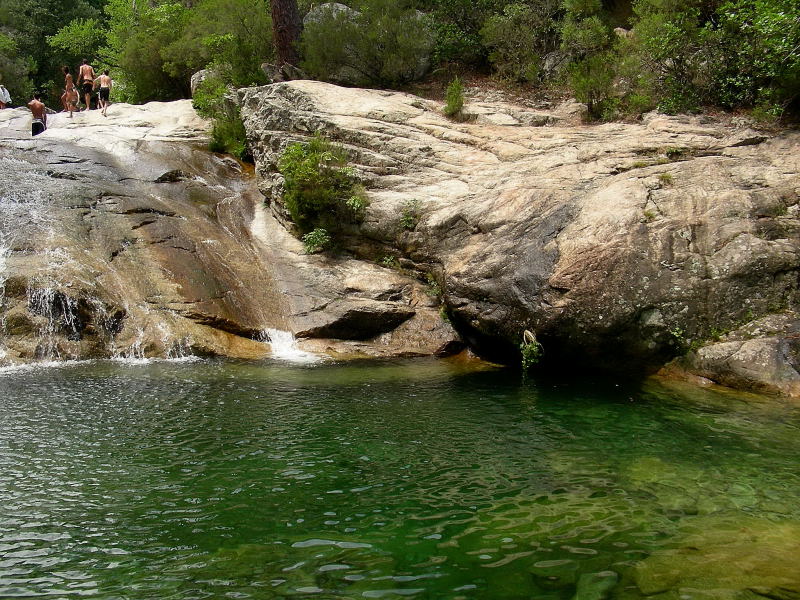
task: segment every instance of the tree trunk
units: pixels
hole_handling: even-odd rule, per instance
[[[302,26],[296,0],[271,0],[271,9],[273,29],[273,38],[275,49],[277,66],[280,68],[287,64],[296,67],[299,62],[298,45]]]

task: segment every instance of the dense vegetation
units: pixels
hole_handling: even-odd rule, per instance
[[[692,111],[705,106],[750,109],[771,118],[798,110],[800,86],[800,3],[793,0],[355,0],[346,3],[352,10],[322,11],[306,24],[300,46],[302,68],[315,78],[376,86],[400,86],[444,65],[448,72],[486,71],[530,89],[550,89],[569,92],[588,104],[594,118],[609,119],[641,113],[655,107],[668,112]],[[35,88],[46,92],[55,106],[61,84],[60,65],[75,65],[85,56],[97,66],[110,68],[117,82],[116,99],[136,102],[187,97],[191,73],[210,65],[223,87],[256,84],[267,81],[260,65],[273,57],[269,0],[3,0],[0,4],[0,78],[19,105]],[[311,1],[300,1],[300,15],[307,14]]]
[[[310,252],[324,249],[331,242],[330,233],[338,233],[346,224],[359,222],[363,217],[367,204],[367,199],[353,169],[347,166],[348,156],[344,148],[316,135],[305,143],[294,143],[287,146],[279,158],[278,167],[284,178],[284,190],[283,199],[292,219],[300,233],[305,233],[306,250]]]

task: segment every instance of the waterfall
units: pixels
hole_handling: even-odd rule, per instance
[[[292,362],[307,363],[317,362],[321,360],[320,356],[302,350],[298,347],[296,339],[290,331],[285,331],[274,329],[265,329],[262,334],[262,341],[270,344],[273,358]]]
[[[3,338],[3,332],[5,328],[5,288],[7,268],[7,260],[11,250],[10,244],[6,242],[5,235],[0,230],[0,364],[4,360],[7,354]]]

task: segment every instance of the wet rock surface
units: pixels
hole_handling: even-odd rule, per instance
[[[637,124],[576,125],[569,106],[552,111],[478,101],[473,122],[453,124],[442,116],[439,104],[402,93],[342,88],[318,82],[297,81],[239,91],[243,115],[256,160],[259,185],[277,219],[286,223],[276,158],[287,143],[303,140],[318,131],[346,147],[368,189],[371,204],[360,233],[349,240],[350,250],[367,259],[394,253],[405,268],[435,277],[458,329],[479,350],[513,356],[524,329],[535,331],[548,360],[569,364],[649,370],[657,367],[720,330],[728,330],[794,306],[797,302],[800,177],[800,132],[769,134],[723,124],[708,117],[649,115]],[[709,366],[704,376],[734,385],[740,384]],[[790,352],[785,361],[789,379],[796,376],[798,363]],[[402,216],[414,206],[417,214],[413,228],[405,227]],[[753,364],[765,381],[776,367]]]
[[[205,151],[208,124],[197,116],[187,101],[139,106],[114,105],[106,119],[97,112],[51,116],[48,131],[32,140],[29,136],[29,114],[22,110],[0,112],[0,162],[4,175],[0,187],[4,216],[0,233],[0,285],[2,304],[2,352],[4,361],[108,357],[167,357],[193,354],[259,358],[269,354],[268,330],[305,331],[307,336],[355,338],[366,344],[417,315],[409,300],[416,284],[375,265],[347,266],[352,281],[371,281],[371,285],[316,285],[316,279],[336,279],[315,257],[307,257],[295,246],[290,261],[282,260],[269,237],[261,235],[268,217],[252,177],[236,161]],[[418,345],[417,353],[429,354],[454,337],[453,330]],[[384,340],[378,354],[394,354],[396,349]],[[313,274],[312,292],[306,287],[305,274]],[[311,316],[294,324],[301,312]],[[288,243],[297,241],[283,232]]]

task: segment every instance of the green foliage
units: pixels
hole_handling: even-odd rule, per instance
[[[10,93],[13,105],[22,105],[30,98],[34,87],[29,74],[35,69],[31,60],[21,55],[16,42],[7,35],[0,33],[0,83],[4,85]]]
[[[434,59],[439,62],[457,62],[469,65],[484,65],[488,55],[487,49],[482,42],[481,30],[489,17],[500,12],[508,0],[428,0],[415,3],[415,8],[428,12],[430,27],[435,33]]]
[[[445,106],[443,111],[446,116],[454,120],[463,120],[463,110],[465,102],[463,90],[463,86],[457,75],[450,83],[447,88]]]
[[[471,68],[491,66],[500,77],[517,82],[550,85],[571,84],[576,95],[587,99],[594,120],[636,116],[655,107],[669,113],[693,111],[704,105],[751,109],[758,120],[771,124],[800,107],[800,3],[795,0],[634,0],[631,14],[628,3],[600,0],[355,0],[347,3],[360,12],[336,14],[307,25],[302,44],[305,70],[314,77],[383,87],[400,85],[421,76],[432,51],[434,62],[455,63]],[[110,68],[115,81],[114,92],[118,100],[138,102],[188,97],[190,74],[209,66],[225,84],[239,87],[267,82],[259,64],[273,60],[270,0],[0,0],[0,78],[18,105],[27,100],[34,88],[49,94],[50,105],[56,105],[62,89],[61,65],[75,67],[85,57],[98,70]],[[218,140],[232,135],[235,119],[218,129]],[[615,24],[631,29],[630,35],[612,35]],[[314,3],[300,0],[301,11]],[[597,68],[605,60],[608,75]]]
[[[382,266],[396,270],[400,268],[400,264],[396,256],[392,255],[385,255],[379,261]]]
[[[484,45],[490,49],[489,60],[500,76],[522,82],[534,81],[538,78],[541,58],[558,46],[559,34],[556,17],[560,9],[558,0],[538,0],[534,3],[515,3],[506,6],[501,14],[492,15],[486,22],[481,32]]]
[[[191,69],[179,73],[168,71],[163,54],[182,33],[190,16],[189,9],[177,2],[139,2],[133,3],[128,0],[109,0],[104,9],[108,20],[107,44],[101,52],[104,62],[114,66],[119,96],[128,102],[142,102],[150,100],[168,100],[189,96],[188,86]]]
[[[326,229],[322,228],[316,228],[302,237],[304,251],[308,254],[312,254],[320,252],[330,247],[332,240]]]
[[[760,106],[762,111],[770,111],[777,116],[785,106],[800,95],[800,4],[794,0],[727,0],[717,9],[715,21],[707,24],[703,30],[703,37],[709,99],[725,106]]]
[[[523,374],[527,374],[533,366],[539,363],[544,353],[542,345],[537,340],[535,336],[532,332],[526,330],[523,336],[523,340],[519,347],[521,355],[521,365]]]
[[[48,44],[53,48],[62,51],[76,60],[69,62],[77,62],[83,57],[95,56],[105,38],[100,21],[94,18],[88,19],[79,18],[72,21],[60,29],[54,35],[46,37]]]
[[[5,48],[0,51],[0,77],[11,92],[15,103],[26,103],[33,88],[50,95],[51,103],[56,104],[63,88],[60,67],[70,58],[47,43],[47,37],[56,33],[60,27],[76,19],[96,19],[100,14],[94,1],[78,0],[0,0],[0,33],[6,41],[0,44],[8,48],[8,39],[13,43],[12,50],[7,54]]]
[[[246,138],[246,132],[240,116],[238,107],[225,97],[229,88],[219,76],[211,76],[202,81],[196,90],[193,99],[193,106],[201,116],[212,119],[213,123],[209,147],[211,151],[230,154],[244,161],[252,161]]]
[[[659,183],[665,186],[672,186],[674,183],[674,178],[672,174],[664,172],[666,173],[661,173],[658,177]]]
[[[284,179],[284,202],[293,220],[301,231],[309,231],[316,227],[324,227],[332,231],[340,228],[343,221],[357,222],[366,205],[366,198],[353,170],[347,166],[348,158],[344,149],[317,135],[307,142],[289,144],[279,158],[278,168]]]
[[[432,273],[427,273],[426,276],[427,287],[426,294],[434,298],[441,298],[443,294],[442,288],[439,283],[435,277]]]
[[[616,117],[617,99],[612,97],[613,93],[614,73],[609,55],[604,53],[589,56],[572,64],[569,69],[570,82],[576,99],[587,104],[590,117],[597,119],[609,120]]]
[[[104,61],[116,68],[118,82],[126,100],[134,102],[188,97],[190,76],[201,68],[212,67],[228,83],[239,86],[263,83],[267,80],[259,65],[271,57],[271,25],[267,0],[199,0],[190,6],[174,0],[157,0],[133,3],[129,0],[108,0],[105,9],[107,21],[107,44],[100,52]]]
[[[598,14],[602,8],[602,4],[600,0],[563,0],[563,7],[567,14],[575,18],[586,18]]]
[[[246,132],[238,110],[234,108],[229,108],[221,115],[214,120],[211,134],[212,138],[209,145],[209,149],[216,152],[228,153],[245,162],[252,162],[252,156],[249,151],[246,138]]]
[[[413,230],[418,223],[421,215],[420,212],[420,201],[417,199],[408,199],[403,204],[401,212],[400,224],[403,229],[408,230]]]
[[[415,11],[404,7],[404,3],[393,0],[371,0],[357,13],[326,11],[320,19],[306,24],[301,41],[304,56],[303,69],[316,78],[326,80],[349,79],[364,85],[393,86],[416,79],[424,71],[425,63],[435,40],[426,20]]]
[[[596,14],[585,18],[574,18],[569,16],[564,20],[561,32],[562,39],[561,44],[562,50],[572,56],[580,58],[603,50],[610,44],[610,30]]]
[[[272,60],[272,30],[269,1],[265,0],[201,0],[190,12],[183,33],[162,52],[167,72],[175,74],[190,73],[206,67],[211,67],[229,83],[237,87],[263,84],[267,82],[265,73],[260,68],[260,64]]]
[[[193,106],[201,116],[208,118],[214,118],[222,112],[225,104],[225,96],[228,88],[224,81],[219,76],[210,76],[203,80],[198,86],[192,99]]]
[[[364,192],[363,186],[358,184],[354,186],[353,193],[345,202],[346,206],[349,210],[352,216],[355,221],[362,221],[365,215],[369,202]]]

